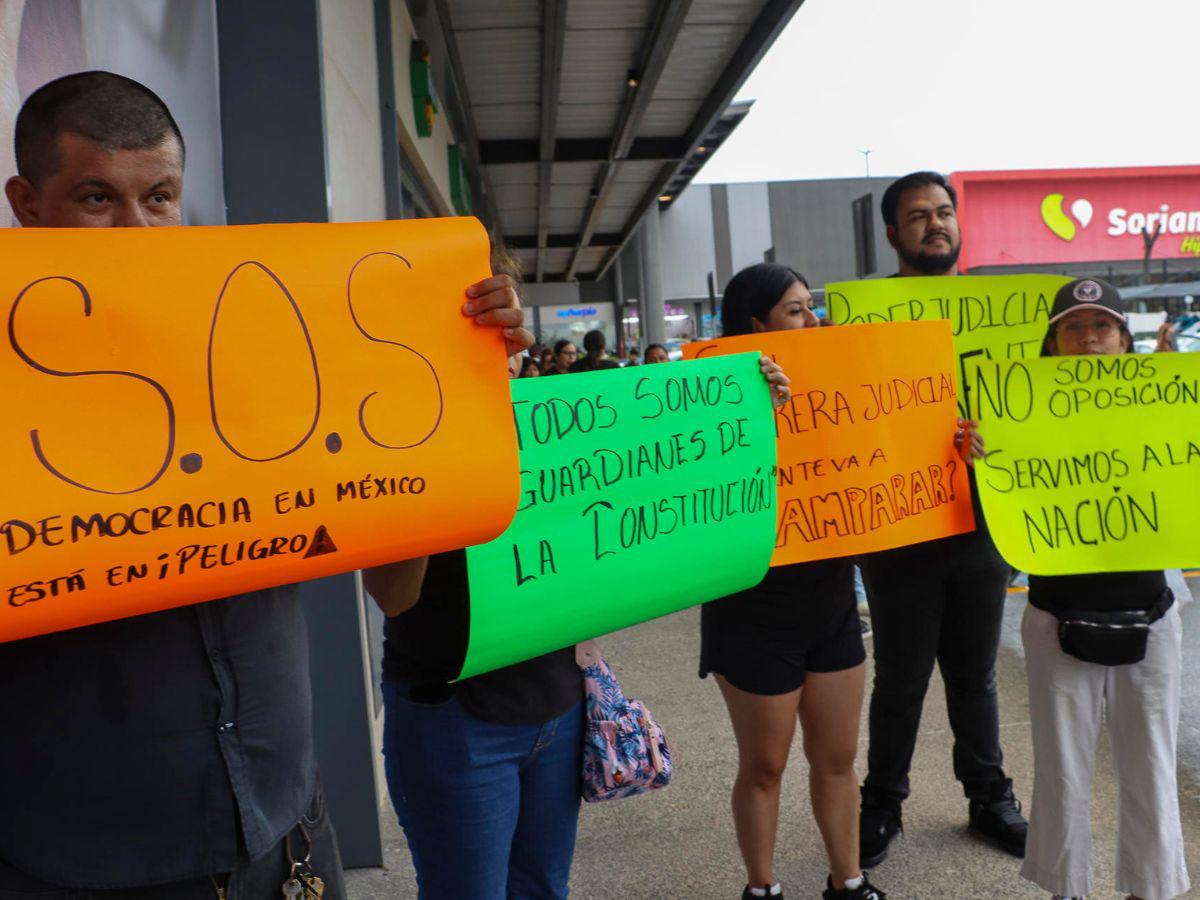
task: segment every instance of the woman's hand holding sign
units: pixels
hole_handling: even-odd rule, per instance
[[[534,335],[523,327],[524,318],[514,280],[510,276],[501,274],[485,279],[469,286],[466,291],[468,299],[462,311],[479,325],[503,327],[506,341],[506,354],[510,356],[520,353],[534,344]]]
[[[974,466],[975,459],[983,459],[986,455],[983,437],[977,431],[978,425],[974,420],[960,418],[954,440],[955,446],[960,456],[968,466]]]
[[[773,406],[782,407],[791,399],[790,380],[780,365],[767,355],[762,355],[760,359],[760,370],[768,382],[771,392]]]

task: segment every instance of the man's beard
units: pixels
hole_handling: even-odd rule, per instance
[[[898,254],[903,261],[925,275],[941,275],[953,269],[958,259],[961,248],[961,244],[944,253],[933,253],[923,250],[915,254],[902,246],[897,248]]]

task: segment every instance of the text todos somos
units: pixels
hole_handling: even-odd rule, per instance
[[[509,529],[495,541],[468,549],[472,625],[463,677],[539,654],[751,586],[764,575],[773,549],[775,445],[769,392],[754,354],[717,360],[629,368],[513,382],[513,411],[520,448],[521,490],[519,510]]]

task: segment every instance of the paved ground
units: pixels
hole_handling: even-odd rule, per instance
[[[675,782],[661,793],[582,809],[571,896],[584,900],[729,900],[738,896],[744,881],[728,808],[728,795],[736,765],[736,751],[727,717],[715,684],[695,678],[698,647],[698,611],[691,610],[605,638],[602,645],[628,692],[648,702],[680,749]],[[978,842],[966,831],[966,803],[952,776],[949,735],[941,683],[932,684],[913,770],[913,795],[905,809],[906,831],[872,879],[893,898],[964,900],[968,898],[1047,897],[1017,876],[1018,862]],[[790,899],[819,897],[827,870],[819,836],[808,807],[805,764],[798,744],[785,781],[776,869]],[[1185,693],[1181,740],[1181,800],[1190,871],[1200,884],[1200,602],[1185,608]],[[1019,624],[1025,599],[1013,594],[1007,613],[999,666],[1003,741],[1009,769],[1020,797],[1028,802],[1033,774]],[[403,839],[389,808],[383,813],[387,846],[386,868],[349,873],[352,900],[415,899],[414,877]],[[1098,765],[1093,807],[1097,884],[1111,885],[1115,840],[1115,797],[1109,753],[1104,745]],[[1093,895],[1093,900],[1111,900],[1119,895],[1109,888]],[[1192,579],[1192,588],[1200,597],[1200,580]]]

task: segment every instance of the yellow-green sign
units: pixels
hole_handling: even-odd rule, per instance
[[[1052,575],[1179,568],[1200,561],[1196,530],[1200,505],[1200,354],[1171,353],[1049,358],[980,363],[977,369],[980,430],[986,442],[987,458],[977,463],[977,479],[988,526],[1000,552],[1010,564],[1031,574]]]
[[[956,355],[960,413],[974,419],[977,409],[973,367],[978,360],[1031,358],[1039,356],[1055,292],[1070,279],[1056,275],[1008,275],[1004,276],[949,276],[881,279],[833,283],[826,285],[826,301],[830,319],[836,324],[947,319],[952,323]]]

